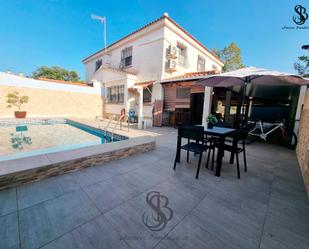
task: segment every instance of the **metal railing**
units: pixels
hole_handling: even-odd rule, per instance
[[[123,126],[122,122],[119,118],[119,120],[117,120],[116,116],[112,116],[114,117],[107,120],[109,120],[106,126],[104,127],[103,128],[104,136],[104,140],[105,142],[105,137],[107,133],[109,128],[111,129],[110,130],[111,136],[112,134],[111,138],[113,142],[114,138],[114,133],[117,127],[117,125],[119,125],[119,129],[122,130],[122,126]],[[128,128],[128,132],[130,128],[129,122],[127,122]],[[111,128],[109,127],[112,125],[113,121],[115,121],[114,125]],[[100,126],[99,128],[101,128]]]

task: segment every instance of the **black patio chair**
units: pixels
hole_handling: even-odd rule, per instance
[[[195,126],[181,126],[181,124],[178,128],[177,145],[176,155],[173,168],[175,171],[176,167],[176,162],[180,162],[181,150],[183,150],[187,151],[187,162],[189,162],[189,152],[194,152],[194,154],[199,154],[198,167],[197,166],[196,179],[198,179],[200,167],[203,151],[207,151],[208,146],[207,145],[204,134],[204,129],[201,125],[201,127]],[[183,138],[188,140],[187,144],[183,145],[182,144],[182,140]]]
[[[236,156],[237,173],[237,177],[240,178],[239,156],[240,153],[243,153],[244,163],[244,171],[247,172],[246,148],[246,146],[245,141],[248,135],[248,129],[239,128],[241,129],[237,130],[232,140],[226,140],[224,147],[223,146],[224,151],[230,152]],[[207,160],[206,168],[208,168],[208,164],[211,152],[212,152],[212,163],[211,170],[213,170],[214,166],[215,149],[218,148],[218,142],[216,137],[212,138],[210,142]]]

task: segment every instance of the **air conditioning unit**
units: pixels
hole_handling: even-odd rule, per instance
[[[105,54],[103,57],[103,64],[107,66],[110,66],[111,64],[111,55],[109,54]]]
[[[178,56],[178,51],[177,47],[169,45],[166,51],[166,57],[169,59],[176,59]]]
[[[165,71],[168,72],[172,73],[173,72],[177,71],[177,68],[176,70],[177,65],[176,61],[173,59],[168,59],[165,64]]]

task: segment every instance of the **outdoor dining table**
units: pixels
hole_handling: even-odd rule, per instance
[[[233,135],[233,133],[237,130],[235,129],[230,128],[218,127],[214,126],[213,128],[207,128],[206,126],[202,126],[204,127],[204,132],[206,135],[218,137],[218,147],[217,160],[217,164],[215,174],[215,176],[219,177],[221,173],[222,161],[222,160],[224,153],[224,145],[226,137]]]

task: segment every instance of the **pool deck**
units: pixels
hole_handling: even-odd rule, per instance
[[[213,171],[202,167],[198,181],[194,178],[197,160],[192,154],[190,164],[185,163],[185,153],[182,154],[181,162],[177,167],[176,172],[172,170],[176,147],[176,130],[171,128],[154,128],[146,130],[156,138],[156,148],[152,151],[78,171],[9,189],[0,192],[0,248],[86,249],[118,248],[195,249],[202,248],[287,249],[296,248],[305,249],[309,248],[309,204],[294,151],[277,146],[260,143],[247,145],[248,173],[241,171],[241,179],[237,179],[235,166],[228,163],[228,156],[224,158],[221,178],[215,177]],[[149,194],[159,192],[162,197],[162,220],[168,221],[162,231],[152,231],[144,225],[143,218],[152,216],[152,210],[146,200]],[[205,165],[205,155],[201,165]],[[174,216],[169,216],[171,210]]]

